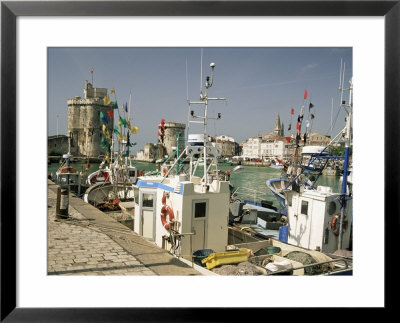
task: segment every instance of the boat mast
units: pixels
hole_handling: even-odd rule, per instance
[[[341,195],[342,193],[342,204],[340,222],[339,232],[338,249],[342,249],[343,237],[343,228],[345,212],[347,192],[347,177],[349,162],[349,158],[351,142],[351,125],[352,115],[353,99],[352,95],[353,89],[352,78],[349,82],[350,84],[349,88],[345,89],[343,87],[344,70],[343,68],[342,84],[340,88],[339,88],[343,94],[344,89],[349,91],[349,101],[347,105],[345,101],[341,101],[341,106],[347,111],[345,134],[345,147],[344,162],[343,177]]]
[[[206,186],[208,183],[207,152],[207,144],[208,140],[207,135],[207,120],[210,119],[218,120],[221,116],[220,112],[217,118],[212,118],[208,117],[208,100],[225,100],[225,98],[208,98],[208,90],[213,84],[213,77],[214,73],[215,63],[210,63],[211,70],[211,79],[208,75],[206,78],[205,87],[206,90],[204,95],[201,89],[200,94],[200,101],[188,101],[189,105],[194,104],[203,104],[205,108],[204,109],[204,116],[195,116],[193,109],[191,112],[191,116],[194,118],[199,118],[204,120],[202,121],[188,121],[191,123],[198,123],[203,124],[203,149],[204,171],[204,182]]]

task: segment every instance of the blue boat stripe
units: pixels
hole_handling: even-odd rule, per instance
[[[173,192],[174,190],[175,189],[171,187],[161,183],[157,182],[149,182],[141,180],[140,180],[135,184],[139,187],[157,188],[158,188],[162,189],[166,191]]]

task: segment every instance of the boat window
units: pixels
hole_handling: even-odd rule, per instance
[[[129,173],[129,177],[135,177],[135,170],[130,170]]]
[[[195,212],[194,217],[197,218],[206,217],[206,202],[196,202],[194,208],[195,206]]]
[[[301,214],[308,215],[308,201],[304,201],[304,199],[301,204]]]
[[[153,207],[153,199],[154,195],[152,194],[143,194],[142,197],[142,206],[145,207]]]

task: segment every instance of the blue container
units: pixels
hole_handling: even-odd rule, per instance
[[[279,240],[286,243],[288,242],[288,225],[284,226],[281,226],[279,229]]]
[[[213,253],[215,253],[215,251],[211,249],[201,249],[199,250],[195,250],[197,251],[193,252],[193,258],[195,263],[200,266],[205,267],[206,267],[206,265],[201,263],[202,259],[206,258]]]

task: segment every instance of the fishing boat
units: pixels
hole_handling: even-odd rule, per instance
[[[56,172],[52,179],[56,184],[63,188],[68,188],[69,191],[79,196],[85,191],[88,186],[85,182],[86,177],[85,173],[81,171],[77,171],[77,169],[72,166],[73,158],[70,152],[70,136],[68,139],[68,153],[63,155],[63,160],[59,168]]]
[[[162,165],[164,171],[150,175],[141,176],[133,186],[134,192],[134,231],[138,234],[174,255],[184,263],[190,264],[205,275],[214,275],[219,273],[211,272],[213,268],[221,268],[225,265],[247,263],[252,260],[258,271],[267,274],[272,272],[256,263],[256,257],[265,256],[262,251],[267,249],[267,245],[278,244],[286,245],[285,249],[295,248],[303,252],[307,250],[303,248],[291,246],[269,236],[257,236],[239,226],[229,223],[229,216],[232,199],[229,180],[230,174],[218,169],[218,157],[220,153],[219,149],[211,145],[207,140],[207,122],[210,118],[207,114],[209,100],[224,100],[224,98],[209,98],[208,89],[213,85],[213,76],[215,64],[211,63],[211,77],[206,77],[205,92],[200,94],[200,101],[189,101],[190,105],[203,105],[203,115],[198,115],[191,111],[192,119],[200,119],[204,132],[203,141],[194,145],[189,142],[185,148],[180,154],[176,154],[172,164]],[[319,260],[315,266],[321,266],[320,261],[334,262],[331,258],[317,251],[311,251]],[[254,221],[256,213],[249,208],[247,213],[242,216],[242,223]],[[203,174],[197,176],[198,158],[204,161]],[[273,260],[278,260],[279,255],[274,255]],[[251,242],[252,246],[242,244]],[[213,264],[211,269],[207,263]],[[337,266],[330,264],[329,268]],[[183,163],[188,159],[189,164]],[[334,270],[330,269],[322,273]]]
[[[190,140],[180,155],[176,153],[174,161],[168,165],[163,165],[163,171],[158,174],[141,176],[134,186],[135,206],[134,228],[135,232],[165,249],[178,256],[183,255],[190,257],[193,251],[206,248],[223,251],[227,245],[230,190],[229,182],[218,168],[218,158],[221,152],[218,147],[214,147],[208,142],[207,129],[207,120],[213,119],[217,121],[221,117],[213,118],[207,116],[209,100],[226,100],[222,98],[209,98],[208,91],[213,84],[213,79],[215,63],[211,63],[211,77],[207,77],[205,84],[205,93],[201,92],[199,101],[188,101],[189,105],[203,105],[203,115],[196,115],[192,109],[190,113],[191,118],[190,122],[203,125],[203,135],[191,136],[197,140]],[[198,176],[194,175],[199,166],[203,169],[203,175]],[[203,161],[201,167],[199,164],[199,160]],[[184,162],[189,159],[188,165]],[[201,119],[197,121],[192,119]]]
[[[287,209],[288,222],[286,240],[289,244],[330,254],[344,250],[351,251],[352,245],[351,241],[352,219],[352,193],[348,185],[349,155],[352,137],[351,132],[352,108],[353,104],[352,95],[353,86],[351,78],[349,88],[345,89],[349,92],[349,99],[347,105],[343,97],[343,77],[341,73],[341,106],[347,113],[346,124],[343,130],[325,147],[316,147],[304,150],[308,155],[308,161],[306,165],[302,164],[295,169],[288,169],[288,175],[284,180],[278,179],[269,181],[267,185],[280,199],[284,198]],[[328,160],[344,159],[344,167],[341,193],[334,193],[330,187],[317,185],[317,181],[322,172],[323,166],[328,164]],[[344,141],[345,149],[344,156],[334,156],[328,153],[328,149],[336,140]],[[309,165],[321,165],[314,168]]]
[[[90,186],[85,192],[84,197],[84,201],[98,207],[108,206],[112,210],[118,209],[118,205],[121,201],[128,202],[133,201],[134,197],[132,184],[135,184],[142,172],[132,165],[129,155],[129,148],[133,146],[130,141],[131,134],[136,134],[138,130],[138,126],[131,126],[130,113],[130,108],[126,102],[122,109],[121,113],[116,102],[110,102],[110,108],[117,109],[119,117],[118,126],[114,126],[112,134],[110,134],[104,122],[108,122],[108,118],[101,118],[103,131],[102,136],[102,148],[105,148],[107,152],[102,163],[100,165],[98,170],[90,174],[87,178],[87,182]],[[116,136],[118,144],[117,151],[113,150]]]
[[[271,163],[269,167],[276,169],[282,169],[282,170],[286,168],[287,167],[285,163],[279,159],[277,158],[275,158],[275,159],[271,161]]]

